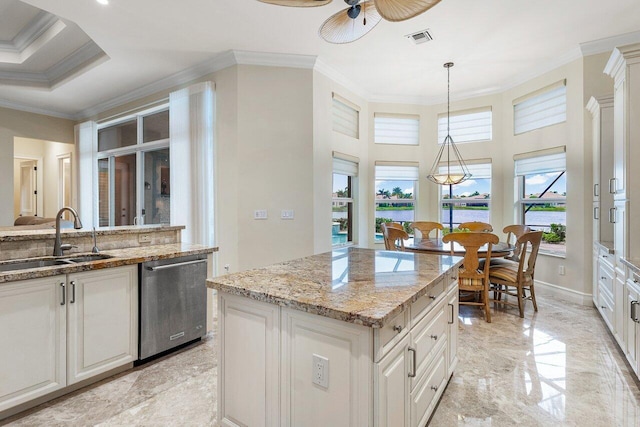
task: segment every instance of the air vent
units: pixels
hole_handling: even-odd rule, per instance
[[[406,37],[413,41],[415,44],[419,44],[427,42],[433,40],[433,38],[429,32],[429,29],[407,35]]]

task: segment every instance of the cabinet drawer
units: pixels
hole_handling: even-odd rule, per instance
[[[600,290],[605,289],[611,299],[614,292],[614,276],[613,269],[605,262],[600,261],[598,267],[598,281]]]
[[[614,331],[613,322],[614,318],[613,307],[613,303],[605,293],[599,293],[599,300],[598,309],[611,330]]]
[[[608,250],[603,248],[599,248],[598,257],[598,259],[599,263],[603,263],[607,266],[612,270],[613,270],[614,262],[615,258],[613,254],[610,254]]]
[[[433,362],[429,367],[429,370],[423,375],[416,388],[410,395],[410,424],[412,427],[425,426],[438,401],[447,383],[445,357],[444,347],[442,347]]]
[[[429,289],[427,293],[411,304],[411,310],[412,326],[421,320],[433,306],[433,304],[444,292],[449,283],[447,277],[446,277],[436,283]],[[457,279],[457,271],[455,274]]]
[[[440,347],[445,345],[447,328],[447,316],[442,308],[442,304],[437,304],[439,309],[435,309],[425,317],[412,329],[410,346],[415,350],[415,363],[414,367],[416,375],[411,381],[411,390],[417,385],[417,379],[422,377],[434,355],[440,350]]]
[[[407,334],[409,329],[408,324],[409,310],[404,310],[389,321],[386,325],[379,329],[374,329],[374,345],[376,349],[376,361],[380,360]]]

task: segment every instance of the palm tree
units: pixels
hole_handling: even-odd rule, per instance
[[[402,198],[404,193],[402,189],[399,187],[394,187],[392,191],[391,195],[396,196],[399,198]]]

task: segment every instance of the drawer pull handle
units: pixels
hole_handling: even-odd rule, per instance
[[[601,309],[606,309],[606,306],[601,306]]]
[[[438,339],[438,335],[430,335],[431,339],[436,340]]]
[[[402,333],[401,332],[403,329],[404,328],[400,325],[396,325],[395,327],[394,325],[392,329],[398,333]]]
[[[601,276],[601,280],[606,280],[606,277],[605,276]]]
[[[70,283],[72,288],[72,296],[70,302],[71,303],[75,303],[76,293],[76,285],[75,281],[71,281]]]
[[[612,194],[616,194],[616,191],[614,183],[615,183],[616,178],[612,178],[610,179],[609,180],[609,193]]]
[[[454,322],[454,305],[452,304],[448,304],[451,308],[451,320],[447,323],[449,324],[453,324]]]
[[[429,388],[435,392],[437,392],[438,388],[438,386],[432,386]]]
[[[633,279],[633,283],[638,283],[638,279]]]
[[[639,323],[636,311],[637,311],[636,306],[640,303],[636,300],[632,301],[631,302],[630,310],[630,314],[631,320],[632,320],[636,323]]]
[[[61,288],[62,298],[62,300],[60,304],[60,305],[64,306],[66,303],[65,288],[65,284],[66,283],[62,282],[59,284]]]
[[[416,366],[417,362],[416,355],[416,351],[414,348],[410,347],[409,346],[408,351],[412,352],[412,371],[408,373],[408,377],[412,377],[410,378],[416,377]]]
[[[435,296],[431,295],[429,295],[429,297],[431,300],[435,300],[437,298]]]
[[[616,222],[616,208],[614,207],[609,209],[609,222],[613,224],[617,223]]]

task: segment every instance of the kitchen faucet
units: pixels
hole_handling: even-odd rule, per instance
[[[61,217],[64,211],[69,211],[73,215],[74,219],[74,229],[82,229],[82,224],[77,213],[73,208],[69,207],[62,207],[58,212],[56,216],[56,230],[55,241],[54,245],[53,256],[62,256],[64,250],[71,249],[72,245],[68,244],[62,244],[60,231],[61,225],[60,223]]]

